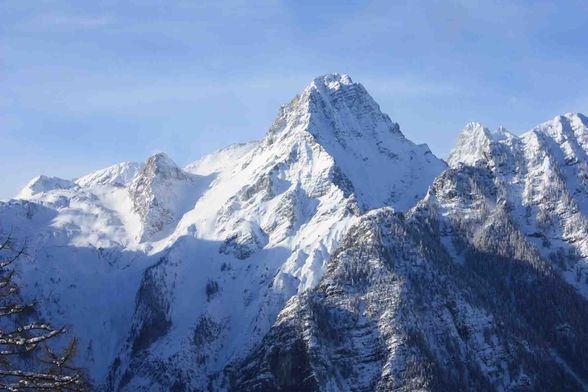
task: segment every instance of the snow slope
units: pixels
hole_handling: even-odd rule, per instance
[[[91,187],[99,185],[112,185],[127,186],[142,169],[144,165],[142,163],[132,162],[122,162],[79,178],[75,180],[76,184],[82,187]]]

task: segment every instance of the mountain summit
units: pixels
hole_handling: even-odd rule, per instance
[[[401,210],[409,208],[420,196],[427,185],[444,167],[443,162],[436,158],[426,145],[416,145],[404,137],[398,124],[393,122],[386,114],[382,113],[379,106],[361,84],[353,82],[348,75],[330,74],[316,78],[289,104],[281,108],[280,113],[263,141],[265,144],[278,143],[286,143],[296,137],[295,133],[301,133],[312,139],[333,159],[336,166],[341,173],[354,187],[355,194],[363,211],[386,205],[390,205]]]

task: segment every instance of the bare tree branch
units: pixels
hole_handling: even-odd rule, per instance
[[[58,353],[52,350],[49,343],[55,338],[66,333],[65,327],[55,328],[48,323],[34,320],[35,312],[35,304],[24,303],[20,297],[18,287],[13,280],[15,271],[7,268],[25,254],[25,245],[16,250],[10,235],[0,242],[0,390],[24,392],[25,391],[84,391],[88,390],[84,375],[81,370],[68,366],[76,352],[76,340],[72,339],[62,352]]]

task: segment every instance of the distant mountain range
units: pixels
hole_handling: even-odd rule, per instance
[[[108,391],[562,391],[588,390],[588,118],[580,114],[563,114],[518,137],[501,128],[493,132],[474,122],[466,125],[446,162],[434,156],[427,146],[411,143],[362,86],[346,75],[330,74],[315,79],[288,104],[281,107],[274,123],[261,141],[228,146],[182,168],[161,152],[140,163],[124,162],[74,180],[43,176],[33,179],[14,200],[0,203],[0,228],[28,246],[28,258],[19,264],[23,296],[37,300],[44,317],[57,324],[68,324],[79,339],[78,363],[87,369],[97,390]]]

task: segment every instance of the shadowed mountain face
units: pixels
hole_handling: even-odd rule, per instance
[[[588,384],[586,274],[586,179],[588,135],[586,117],[571,114],[553,119],[519,138],[502,129],[492,132],[477,123],[467,125],[449,159],[450,169],[424,146],[408,141],[362,87],[347,76],[335,74],[316,78],[280,112],[262,141],[226,147],[181,169],[165,153],[152,156],[144,163],[121,163],[72,181],[43,176],[34,179],[14,201],[0,204],[0,221],[5,231],[12,227],[15,238],[29,240],[31,258],[23,267],[24,295],[40,300],[47,319],[70,324],[80,339],[80,364],[88,368],[96,389],[114,391],[212,391],[581,390]]]

